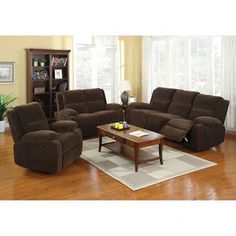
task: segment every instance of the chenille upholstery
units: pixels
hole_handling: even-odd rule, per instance
[[[82,151],[82,135],[81,130],[77,128],[77,123],[73,121],[59,121],[48,124],[46,117],[39,103],[34,102],[25,105],[21,105],[11,109],[7,112],[7,116],[14,142],[14,155],[15,163],[21,166],[32,170],[51,174],[61,170],[79,157]]]
[[[221,97],[206,95],[196,92],[170,88],[165,88],[159,87],[154,90],[152,96],[150,103],[132,103],[126,110],[126,120],[131,124],[157,132],[164,134],[166,138],[174,141],[181,142],[185,145],[197,151],[205,150],[209,148],[217,145],[224,141],[225,130],[224,123],[229,103],[229,102]]]
[[[78,126],[82,131],[84,137],[89,137],[97,135],[97,130],[96,126],[102,124],[111,123],[123,120],[124,116],[123,112],[123,108],[121,105],[113,103],[107,104],[105,94],[103,90],[98,88],[93,89],[74,90],[62,92],[56,94],[57,102],[57,120],[72,120],[77,122]]]

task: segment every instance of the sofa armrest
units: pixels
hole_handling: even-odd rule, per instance
[[[218,126],[222,126],[222,122],[218,119],[213,117],[207,116],[201,116],[197,117],[193,120],[194,124],[200,124],[204,126],[214,126],[212,127]]]
[[[35,131],[29,132],[23,135],[21,139],[21,142],[34,143],[45,142],[53,140],[56,138],[57,134],[56,132],[49,130],[38,130],[40,131]]]
[[[115,103],[110,103],[105,105],[105,110],[122,110],[123,109],[122,105]]]
[[[56,113],[56,116],[57,120],[69,120],[73,117],[76,117],[78,115],[77,111],[73,110],[75,109],[68,108],[66,108]]]
[[[72,131],[76,129],[77,127],[77,122],[69,120],[58,120],[60,121],[53,122],[49,124],[50,126],[50,130],[57,132],[63,132],[61,133]]]
[[[149,103],[135,102],[130,104],[129,103],[129,108],[134,109],[151,109],[151,107]]]
[[[125,119],[129,124],[130,120],[130,114],[133,108],[134,109],[151,109],[150,105],[149,103],[135,102],[133,103],[131,103],[127,106],[125,106]]]

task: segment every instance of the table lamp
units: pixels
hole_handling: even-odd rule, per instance
[[[131,91],[131,85],[129,80],[122,80],[120,84],[120,90],[124,92],[121,93],[121,100],[123,105],[128,105],[129,95],[127,91]]]

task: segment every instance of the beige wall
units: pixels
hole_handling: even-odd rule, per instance
[[[15,84],[0,84],[0,94],[11,94],[17,97],[17,100],[11,105],[17,105],[26,103],[27,72],[26,59],[26,48],[60,49],[73,49],[73,36],[0,36],[0,61],[16,62],[16,80]],[[141,47],[141,36],[120,36],[120,40],[123,40],[124,44],[124,78],[131,81],[132,90],[130,94],[137,97],[137,101],[141,101],[142,92],[141,67],[142,52]],[[71,86],[73,82],[73,50],[71,54],[70,73],[71,77],[70,84]]]
[[[67,49],[72,50],[73,42],[73,36],[0,36],[0,62],[3,61],[16,62],[16,80],[15,84],[0,84],[0,94],[11,94],[17,97],[17,100],[11,105],[17,105],[26,103],[27,74],[26,53],[25,49],[28,48],[56,49]],[[73,75],[72,66],[73,63],[70,63],[71,67],[70,70],[70,74]]]
[[[123,40],[124,44],[124,79],[126,80],[130,80],[132,88],[130,95],[136,96],[137,100],[137,101],[141,101],[142,97],[142,68],[141,64],[142,60],[142,49],[141,45],[142,41],[141,42],[142,38],[141,36],[119,36],[120,40]]]

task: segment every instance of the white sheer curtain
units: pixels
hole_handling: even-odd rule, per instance
[[[149,102],[152,90],[151,82],[152,82],[152,41],[152,37],[150,36],[144,36],[142,39],[142,101],[145,102]]]
[[[222,38],[223,60],[223,75],[222,92],[222,96],[230,101],[230,104],[228,109],[228,113],[226,119],[226,126],[227,128],[236,130],[236,36],[225,36]]]
[[[104,89],[106,96],[107,102],[119,102],[118,86],[119,82],[118,64],[119,60],[118,45],[118,36],[87,36],[85,37],[75,36],[74,39],[74,89],[79,89],[94,88],[98,87]]]

